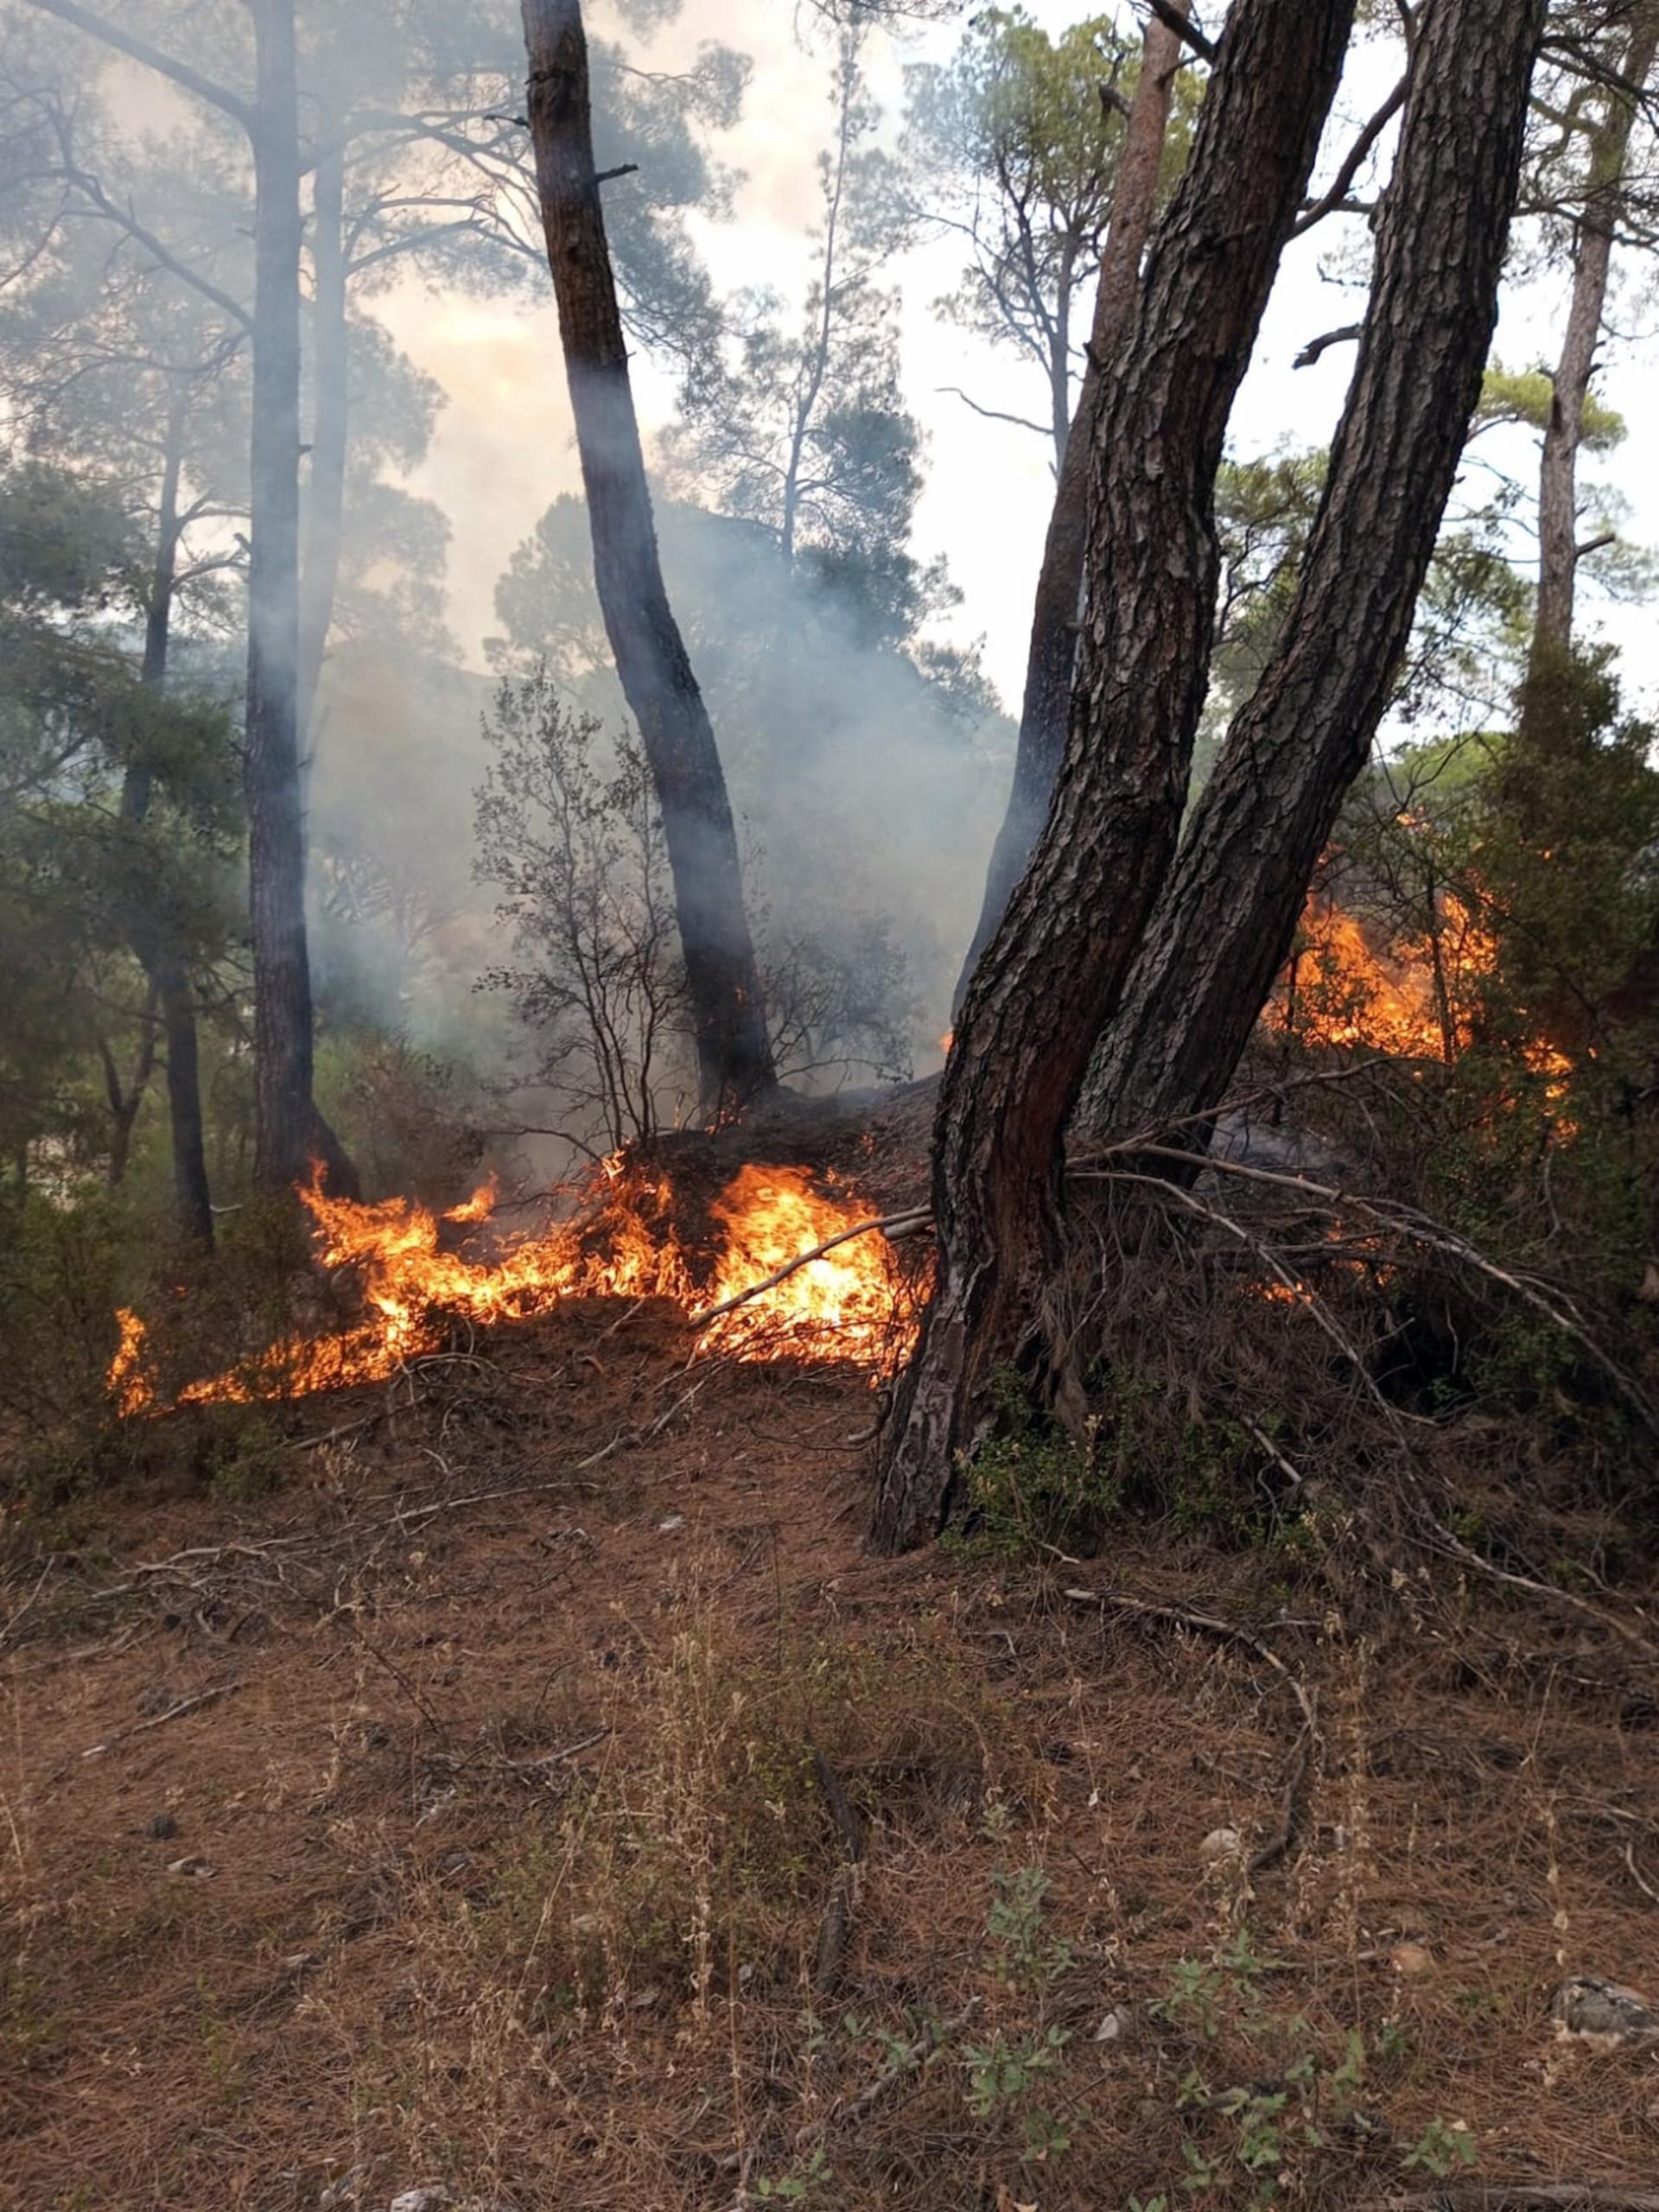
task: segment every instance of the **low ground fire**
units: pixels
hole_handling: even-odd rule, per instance
[[[123,1308],[108,1388],[119,1412],[134,1416],[175,1404],[289,1397],[389,1378],[408,1360],[440,1350],[458,1324],[492,1325],[543,1313],[569,1299],[667,1300],[699,1328],[698,1349],[735,1357],[887,1365],[907,1346],[913,1290],[869,1207],[839,1178],[793,1166],[743,1166],[708,1206],[711,1233],[705,1249],[689,1249],[676,1221],[675,1193],[664,1172],[617,1154],[598,1166],[571,1217],[517,1236],[494,1227],[494,1186],[486,1185],[459,1205],[441,1213],[403,1197],[364,1205],[329,1197],[316,1177],[298,1192],[312,1221],[317,1264],[324,1277],[354,1276],[366,1318],[342,1332],[288,1336],[221,1372],[164,1393],[157,1381],[147,1325],[135,1312]],[[835,1249],[804,1260],[833,1239]]]

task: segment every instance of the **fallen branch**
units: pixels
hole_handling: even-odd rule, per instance
[[[167,1725],[188,1713],[207,1707],[238,1691],[243,1685],[240,1681],[231,1681],[177,1702],[153,1718],[134,1725],[85,1750],[80,1756],[86,1760],[100,1756],[121,1743]]]
[[[1307,1731],[1316,1738],[1319,1732],[1314,1700],[1301,1679],[1259,1636],[1233,1622],[1182,1608],[1135,1599],[1113,1591],[1071,1587],[1061,1593],[1071,1602],[1093,1605],[1189,1629],[1248,1649],[1279,1675],[1294,1695]]]
[[[804,1268],[846,1243],[878,1230],[895,1242],[899,1236],[915,1231],[931,1222],[930,1210],[923,1208],[882,1217],[874,1217],[842,1230],[797,1257],[763,1279],[707,1311],[691,1317],[692,1325],[702,1329],[777,1286]]]

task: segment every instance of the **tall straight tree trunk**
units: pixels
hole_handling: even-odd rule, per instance
[[[200,1087],[200,1052],[194,1006],[184,962],[169,932],[137,915],[129,932],[134,952],[144,969],[159,1014],[164,1045],[175,1213],[184,1236],[211,1249],[213,1233]],[[157,537],[148,600],[141,681],[158,692],[166,686],[179,539],[179,492],[189,383],[180,376],[170,396],[158,509]],[[147,766],[135,763],[124,779],[121,819],[137,825],[148,817],[152,781]]]
[[[1585,204],[1577,227],[1569,313],[1543,444],[1540,508],[1540,580],[1534,639],[1534,658],[1571,650],[1579,554],[1578,460],[1584,436],[1584,418],[1604,317],[1637,105],[1629,92],[1610,89],[1602,118],[1588,136]],[[1627,86],[1645,87],[1659,50],[1659,6],[1651,1],[1636,15],[1620,73]]]
[[[1038,1393],[1052,1391],[1064,1351],[1054,1341],[1048,1300],[1062,1260],[1062,1139],[1099,1033],[1114,1006],[1175,844],[1208,671],[1219,564],[1212,508],[1227,421],[1250,356],[1282,250],[1306,190],[1351,30],[1355,0],[1236,0],[1220,43],[1186,177],[1154,240],[1132,334],[1116,352],[1088,439],[1090,480],[1087,603],[1070,734],[1046,828],[969,986],[941,1086],[935,1133],[933,1205],[939,1243],[939,1281],[881,1442],[874,1541],[897,1549],[938,1528],[958,1458],[983,1432],[996,1368],[1010,1362]]]
[[[319,148],[313,179],[313,423],[301,584],[296,721],[301,745],[314,738],[315,706],[339,584],[349,422],[349,363],[347,323],[347,273],[344,230],[344,147],[340,115],[326,104],[319,123]]]
[[[256,1183],[265,1191],[284,1190],[302,1178],[312,1158],[321,1159],[336,1191],[352,1191],[356,1179],[313,1100],[314,1017],[305,911],[306,848],[300,771],[297,683],[299,570],[301,164],[297,107],[295,0],[251,0],[257,61],[252,140],[257,192],[250,497],[249,621],[245,778],[249,821],[250,905],[255,1007]]]
[[[587,49],[579,0],[521,0],[529,66],[528,109],[549,263],[552,275],[593,542],[597,593],[623,690],[639,730],[661,811],[696,1033],[702,1108],[712,1116],[733,1110],[776,1084],[759,976],[743,902],[736,833],[712,727],[664,584],[593,152]]]
[[[1088,1091],[1087,1122],[1121,1129],[1207,1112],[1223,1100],[1294,936],[1311,877],[1348,789],[1364,766],[1409,636],[1414,610],[1461,457],[1496,320],[1497,289],[1519,180],[1530,76],[1541,33],[1545,0],[1440,0],[1423,16],[1396,167],[1380,217],[1375,276],[1352,386],[1331,456],[1325,492],[1286,625],[1255,693],[1237,715],[1154,914]]]
[[[1150,234],[1181,46],[1179,34],[1154,16],[1147,23],[1141,71],[1128,119],[1104,251],[1098,271],[1091,335],[1073,425],[1058,446],[1058,482],[1036,589],[1013,786],[990,861],[980,917],[955,988],[953,1011],[960,1007],[976,964],[995,931],[1042,828],[1066,741],[1084,566],[1091,435],[1111,357],[1133,315],[1147,239]],[[1190,0],[1171,0],[1172,11],[1185,18]]]

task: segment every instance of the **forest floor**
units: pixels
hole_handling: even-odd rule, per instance
[[[848,1370],[686,1361],[687,1334],[661,1313],[583,1306],[510,1330],[394,1385],[295,1408],[274,1486],[241,1500],[177,1476],[193,1415],[157,1421],[156,1473],[122,1494],[86,1502],[9,1570],[0,1676],[0,2205],[7,2212],[176,2207],[688,2212],[771,2202],[937,2211],[1255,2206],[1544,2202],[1478,2182],[1597,2181],[1634,2205],[1659,2169],[1659,2059],[1650,2041],[1602,2048],[1558,2031],[1551,2001],[1569,1973],[1659,1992],[1659,1705],[1639,1658],[1491,1591],[1401,1585],[1352,1608],[1301,1558],[1142,1527],[1086,1563],[1012,1564],[938,1549],[894,1563],[863,1551],[869,1382]]]

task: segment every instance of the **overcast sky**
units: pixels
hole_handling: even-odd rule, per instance
[[[983,639],[986,667],[1007,702],[1018,703],[1033,580],[1052,486],[1047,447],[1034,434],[983,420],[942,387],[960,385],[984,405],[1040,415],[1042,394],[1032,366],[938,320],[931,303],[954,281],[959,256],[947,243],[915,251],[893,266],[902,296],[906,397],[927,429],[927,480],[914,549],[923,558],[944,551],[964,600],[947,626],[958,642]],[[471,660],[493,627],[492,592],[512,550],[552,497],[578,483],[552,304],[533,309],[430,296],[413,287],[380,304],[401,343],[450,395],[432,452],[415,484],[441,501],[453,521],[450,618]],[[753,56],[753,68],[744,120],[719,150],[745,173],[732,222],[698,225],[698,237],[721,288],[768,282],[794,297],[808,281],[817,199],[816,158],[830,128],[829,51],[794,0],[686,0],[678,22],[658,37],[652,61],[668,67],[703,39],[721,39]],[[1328,438],[1352,366],[1352,347],[1335,348],[1312,371],[1293,371],[1292,357],[1310,337],[1353,320],[1355,296],[1332,276],[1344,245],[1338,224],[1292,246],[1235,420],[1233,446],[1242,454]],[[1642,541],[1659,540],[1659,412],[1644,401],[1659,354],[1650,305],[1627,291],[1619,313],[1636,334],[1611,349],[1600,392],[1625,414],[1631,433],[1611,469],[1633,508],[1630,529]],[[1507,366],[1526,368],[1553,357],[1560,283],[1512,293],[1497,342]],[[1609,608],[1591,601],[1585,619],[1622,645],[1631,684],[1651,709],[1659,683],[1659,645],[1651,608]],[[944,59],[961,35],[960,23],[874,41],[868,62],[874,90],[896,110],[906,60]],[[1338,118],[1357,118],[1376,105],[1391,75],[1392,55],[1361,48],[1338,100]],[[646,369],[639,384],[647,433],[666,418],[669,384]],[[1065,0],[1027,0],[1032,14],[1055,32],[1087,11]],[[1514,436],[1502,455],[1517,471],[1531,467],[1531,442]]]

